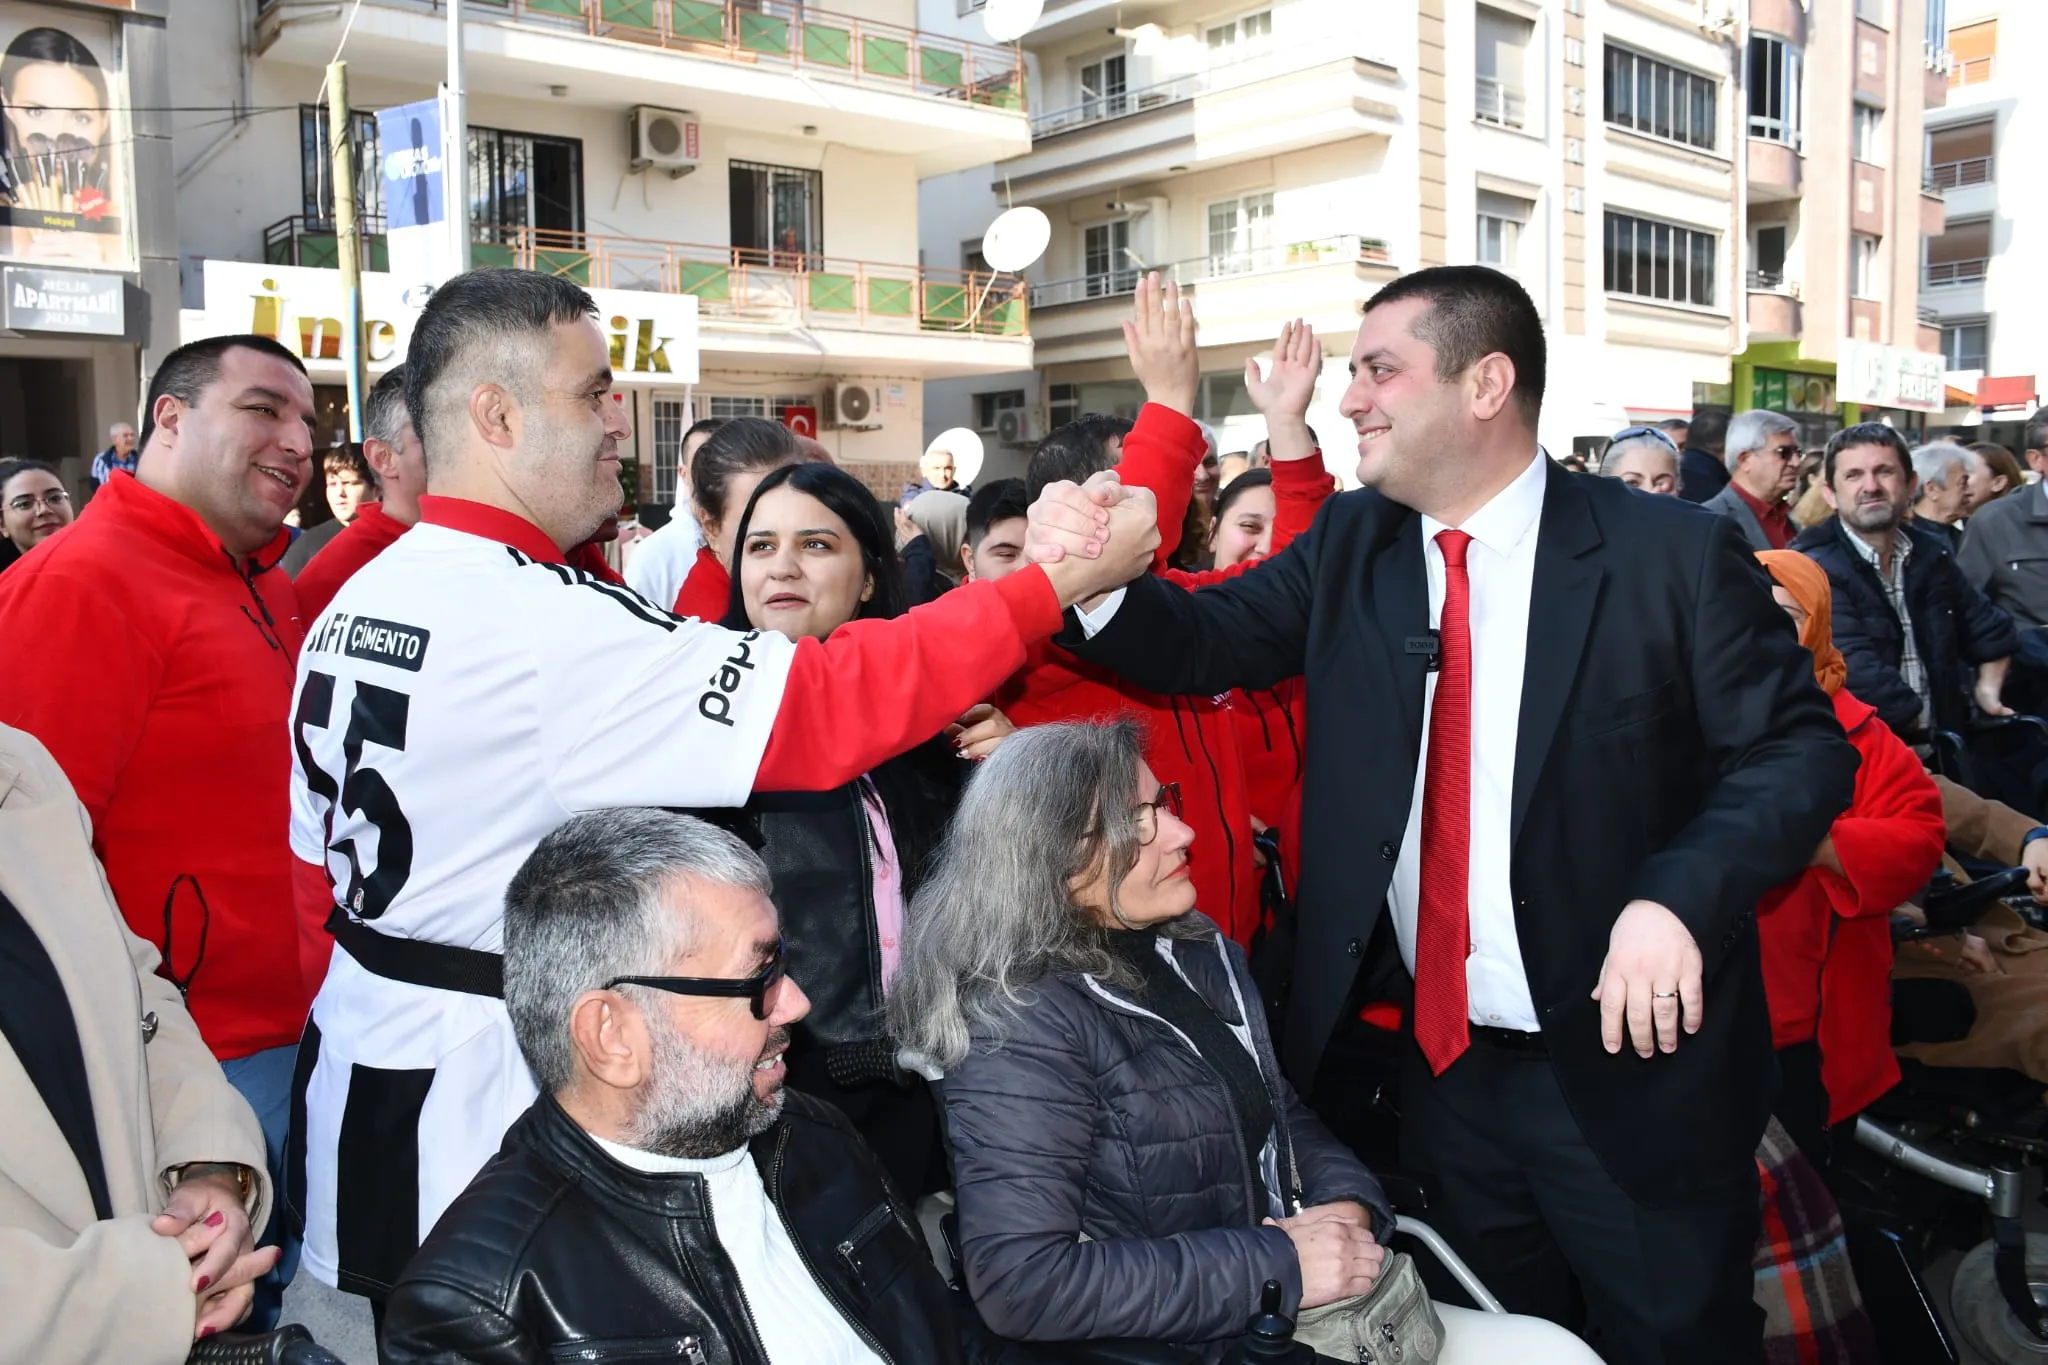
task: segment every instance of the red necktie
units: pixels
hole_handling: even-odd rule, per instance
[[[1468,533],[1446,529],[1435,537],[1445,562],[1446,588],[1439,629],[1440,667],[1431,709],[1422,812],[1420,890],[1415,953],[1415,1035],[1434,1074],[1442,1074],[1469,1046],[1466,962],[1469,951],[1469,874],[1471,755],[1471,647],[1469,629]]]

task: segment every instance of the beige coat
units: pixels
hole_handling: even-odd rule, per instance
[[[20,731],[0,725],[0,888],[36,932],[64,983],[82,1047],[114,1218],[99,1222],[78,1161],[9,1044],[0,1037],[0,1361],[175,1365],[189,1352],[196,1311],[189,1266],[175,1241],[151,1231],[150,1222],[166,1200],[166,1170],[194,1161],[234,1162],[264,1171],[264,1145],[254,1113],[225,1078],[170,983],[155,974],[157,950],[128,931],[91,850],[87,819],[64,775],[40,742]],[[269,1212],[272,1192],[264,1175],[250,1214],[259,1228]],[[154,1014],[155,1036],[145,1044],[143,1019]]]

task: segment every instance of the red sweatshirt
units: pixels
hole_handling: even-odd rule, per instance
[[[715,623],[723,622],[730,604],[731,577],[707,545],[699,549],[693,566],[688,574],[673,606],[674,614]]]
[[[1818,1038],[1832,1124],[1855,1115],[1896,1083],[1901,1076],[1890,1046],[1891,912],[1926,883],[1940,863],[1946,836],[1940,795],[1910,750],[1877,718],[1874,708],[1841,689],[1833,697],[1837,717],[1861,757],[1851,804],[1829,831],[1845,875],[1814,866],[1768,893],[1758,906],[1758,928],[1775,1046],[1784,1047]]]
[[[303,619],[309,623],[318,618],[341,587],[353,574],[371,561],[408,529],[408,525],[385,514],[380,502],[361,505],[355,518],[307,563],[294,581]]]
[[[165,976],[188,984],[190,1010],[215,1055],[226,1060],[298,1041],[312,991],[296,969],[287,811],[291,762],[288,715],[303,626],[293,584],[276,565],[290,541],[285,532],[253,560],[237,562],[193,511],[117,471],[64,535],[50,539],[0,577],[0,633],[17,644],[16,666],[0,671],[0,720],[37,736],[56,756],[91,818],[95,847],[128,925],[163,951]]]

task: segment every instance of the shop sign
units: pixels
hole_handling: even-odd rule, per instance
[[[345,297],[338,270],[208,260],[204,263],[205,309],[183,315],[183,340],[249,332],[276,339],[300,356],[316,379],[342,376],[342,338]],[[617,384],[693,384],[699,381],[698,301],[695,296],[644,291],[591,290]],[[367,369],[380,372],[402,362],[419,312],[396,277],[379,271],[362,275],[362,333],[359,341]]]
[[[1877,407],[1932,412],[1945,408],[1945,359],[1939,354],[1924,353],[1845,337],[1839,344],[1837,370],[1839,400]]]
[[[1838,412],[1835,380],[1827,376],[1757,367],[1752,374],[1752,407],[1785,413],[1833,416]]]
[[[15,331],[57,332],[117,337],[125,336],[124,279],[119,276],[11,265],[0,267],[0,287],[4,287],[4,325]]]

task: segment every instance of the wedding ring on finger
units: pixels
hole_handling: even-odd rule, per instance
[[[1668,992],[1652,992],[1652,1000],[1676,1000],[1680,994],[1676,991]]]

